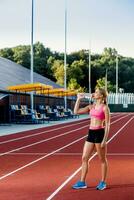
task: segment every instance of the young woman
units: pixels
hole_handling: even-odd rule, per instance
[[[95,189],[102,190],[106,188],[106,184],[107,168],[108,168],[106,156],[106,143],[108,136],[110,125],[110,114],[108,106],[106,103],[107,94],[104,88],[97,88],[92,96],[93,99],[94,97],[95,102],[93,105],[89,105],[83,108],[79,108],[80,101],[83,97],[84,99],[84,94],[78,94],[78,96],[74,109],[74,113],[76,114],[80,114],[90,112],[91,122],[90,120],[89,131],[88,136],[85,142],[84,149],[83,147],[82,164],[81,179],[74,185],[73,186],[74,189],[87,188],[87,186],[85,182],[86,176],[88,171],[89,159],[91,157],[94,150],[96,148],[97,153],[99,157],[101,164],[101,168],[102,176],[101,180]]]

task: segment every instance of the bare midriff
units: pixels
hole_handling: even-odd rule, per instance
[[[91,118],[90,127],[88,128],[93,129],[97,129],[104,128],[104,120],[100,120],[95,118]]]

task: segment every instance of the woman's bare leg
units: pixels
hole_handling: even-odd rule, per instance
[[[87,173],[88,173],[89,158],[90,158],[94,150],[95,145],[96,144],[92,143],[86,141],[83,149],[82,162],[82,166],[81,177],[81,181],[85,181]]]
[[[99,158],[101,162],[101,167],[102,177],[102,181],[105,181],[107,176],[108,165],[106,156],[107,150],[107,146],[106,146],[103,148],[102,148],[100,143],[98,144],[97,142],[95,145]]]

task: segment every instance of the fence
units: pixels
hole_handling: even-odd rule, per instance
[[[108,96],[108,104],[123,104],[125,106],[126,105],[127,106],[129,104],[134,104],[134,93],[117,93],[119,94],[114,93],[110,93]]]

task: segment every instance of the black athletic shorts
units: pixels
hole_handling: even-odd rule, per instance
[[[88,136],[86,141],[88,142],[95,143],[101,143],[104,137],[104,132],[105,134],[104,128],[100,128],[102,129],[98,129],[94,130],[90,129],[89,130]]]

